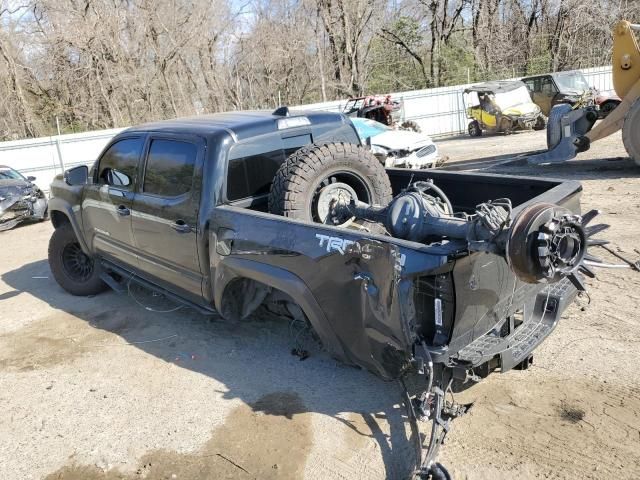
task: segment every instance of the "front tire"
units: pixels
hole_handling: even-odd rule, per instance
[[[400,130],[406,130],[413,131],[417,133],[421,133],[421,129],[417,123],[417,122],[409,120],[404,122],[400,125]]]
[[[605,118],[621,103],[619,102],[614,100],[610,100],[603,103],[600,107],[600,118]]]
[[[70,294],[78,296],[94,295],[103,291],[108,287],[100,278],[101,270],[99,264],[92,258],[86,255],[82,250],[71,225],[67,223],[58,227],[53,233],[49,243],[48,254],[50,269],[57,283]]]
[[[478,121],[474,120],[468,126],[468,132],[470,136],[474,137],[478,137],[482,135],[482,130]]]
[[[533,130],[537,131],[545,129],[547,125],[547,121],[546,117],[542,114],[541,114],[536,118],[536,122],[533,128]]]

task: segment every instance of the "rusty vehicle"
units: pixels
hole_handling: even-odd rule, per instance
[[[542,110],[545,115],[549,115],[553,106],[560,104],[567,104],[573,106],[579,103],[583,106],[596,105],[599,118],[604,118],[620,104],[621,100],[618,96],[608,91],[602,92],[589,85],[583,73],[579,71],[564,71],[527,77],[521,79],[527,86],[533,100]]]
[[[553,106],[560,104],[567,104],[572,106],[580,102],[585,106],[596,105],[596,91],[588,83],[584,75],[579,71],[563,71],[527,77],[520,79],[527,87],[535,104],[539,106],[544,115],[549,116]]]
[[[385,125],[392,126],[397,119],[394,118],[394,113],[398,114],[401,110],[401,106],[400,102],[391,99],[391,95],[379,96],[381,95],[370,95],[366,96],[349,98],[343,109],[343,113],[348,116],[355,117],[372,119]]]
[[[401,381],[403,399],[412,428],[417,432],[420,421],[432,422],[426,449],[416,433],[416,479],[448,479],[447,470],[435,460],[451,421],[469,408],[452,400],[452,392],[471,387],[493,372],[528,367],[534,351],[554,329],[564,310],[584,287],[583,275],[593,276],[588,249],[590,237],[607,226],[589,225],[598,212],[580,213],[581,184],[575,181],[433,170],[385,169],[372,152],[362,146],[352,123],[342,113],[290,112],[282,108],[275,112],[237,112],[158,122],[130,128],[114,137],[92,167],[78,166],[57,177],[51,185],[50,216],[55,229],[49,244],[49,264],[55,280],[72,295],[94,295],[109,287],[126,295],[132,281],[204,314],[220,313],[225,319],[244,319],[265,302],[290,319],[307,323],[329,354],[346,363],[366,369],[386,381]],[[415,394],[405,385],[409,377],[420,387]]]
[[[588,149],[592,143],[622,129],[622,138],[624,146],[629,156],[636,164],[640,165],[640,49],[636,35],[640,30],[640,25],[622,20],[613,29],[612,77],[615,93],[622,100],[606,117],[596,125],[599,115],[587,94],[585,99],[580,99],[573,105],[561,103],[552,107],[547,126],[547,141],[548,151],[527,157],[530,164],[545,164],[565,161],[573,158],[579,153]]]
[[[350,98],[345,105],[342,112],[349,117],[364,118],[376,121],[385,125],[402,130],[411,130],[420,133],[421,129],[415,121],[409,120],[404,120],[404,110],[402,101],[393,100],[391,95],[371,95],[359,97]]]

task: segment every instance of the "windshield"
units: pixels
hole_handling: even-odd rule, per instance
[[[581,92],[591,89],[586,79],[582,73],[573,71],[575,72],[568,72],[560,73],[556,74],[555,79],[560,91],[567,90],[573,90]]]
[[[0,168],[0,180],[25,180],[23,176],[19,173],[13,169],[4,167],[5,168]]]
[[[358,134],[363,141],[369,138],[380,134],[386,131],[392,130],[391,128],[379,122],[373,120],[360,118],[353,118],[352,122],[356,129]]]
[[[505,92],[501,92],[494,96],[494,100],[496,104],[501,110],[505,110],[512,107],[526,103],[531,103],[532,101],[529,93],[525,85],[511,91]]]

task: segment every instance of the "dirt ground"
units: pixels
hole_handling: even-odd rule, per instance
[[[365,372],[338,364],[321,351],[314,351],[305,362],[290,354],[294,342],[287,323],[276,318],[254,318],[236,325],[185,310],[166,313],[149,312],[144,305],[165,311],[173,306],[134,288],[129,297],[110,292],[91,298],[71,298],[53,280],[45,257],[52,227],[46,223],[24,225],[0,236],[0,479],[94,480],[99,479],[403,479],[410,473],[412,457],[397,385],[383,382]],[[599,270],[597,280],[588,280],[589,294],[567,309],[556,330],[535,353],[534,365],[528,370],[495,375],[460,395],[459,401],[476,401],[469,415],[456,420],[440,457],[457,479],[640,478],[640,288],[640,273],[629,270]],[[544,133],[532,132],[503,137],[461,138],[438,142],[442,153],[449,157],[448,167],[576,179],[584,184],[583,209],[600,208],[600,220],[612,226],[604,236],[629,257],[640,258],[638,236],[640,224],[640,169],[626,158],[618,135],[601,142],[574,161],[551,167],[494,166],[496,156],[544,148]],[[602,250],[597,254],[613,263],[616,259]]]

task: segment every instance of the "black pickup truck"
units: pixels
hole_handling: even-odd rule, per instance
[[[384,168],[360,142],[351,122],[341,114],[312,112],[291,113],[283,109],[273,112],[238,112],[154,123],[128,129],[113,138],[90,170],[80,166],[56,178],[51,186],[50,214],[55,230],[48,249],[53,277],[72,295],[96,294],[108,285],[118,291],[133,280],[203,312],[219,311],[224,317],[246,317],[264,302],[278,302],[291,317],[304,317],[331,356],[369,370],[386,380],[401,379],[409,372],[423,374],[427,384],[423,395],[405,396],[411,418],[429,418],[440,428],[464,409],[443,399],[448,388],[473,384],[493,371],[528,365],[532,351],[551,331],[582,285],[580,272],[592,274],[584,261],[590,231],[585,225],[595,214],[579,215],[581,186],[578,182],[432,170],[427,172]],[[434,475],[433,455],[442,436],[435,435],[419,475]]]

